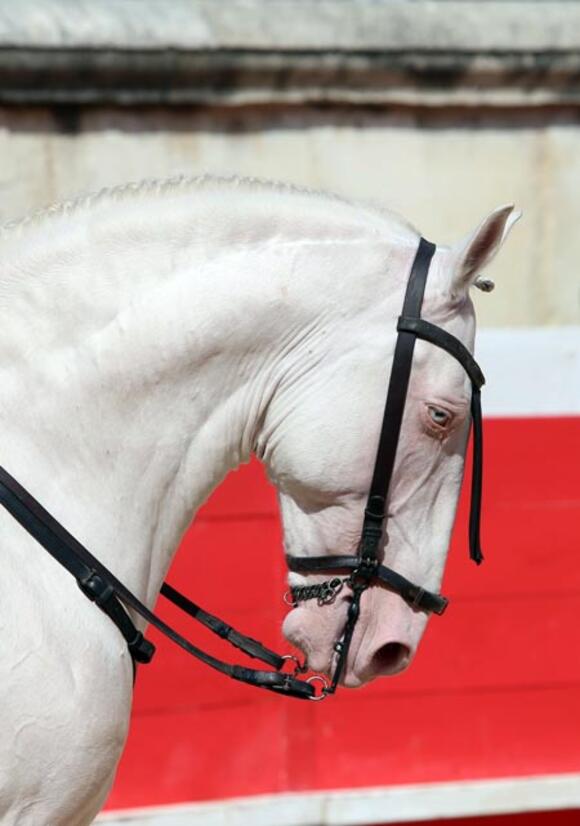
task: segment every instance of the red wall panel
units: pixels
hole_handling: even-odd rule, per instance
[[[131,733],[108,807],[115,808],[292,790],[364,786],[580,771],[580,665],[577,615],[580,604],[579,528],[580,524],[580,417],[546,419],[510,419],[487,421],[483,541],[486,560],[480,570],[468,562],[466,547],[467,500],[462,498],[443,591],[453,601],[445,617],[432,619],[415,662],[409,672],[320,704],[291,701],[243,686],[212,672],[152,633],[159,653],[151,666],[139,669]],[[182,545],[169,579],[202,605],[263,642],[286,649],[278,631],[286,609],[282,601],[285,577],[275,497],[256,462],[230,476],[200,513]],[[191,628],[194,639],[229,657],[232,651],[200,630]],[[161,600],[158,610],[186,631],[189,625]]]

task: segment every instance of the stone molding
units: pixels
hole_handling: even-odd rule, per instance
[[[97,0],[1,0],[0,5],[0,46],[24,48],[101,49],[144,51],[172,49],[188,51],[231,49],[282,51],[390,51],[421,50],[482,52],[487,51],[568,51],[580,48],[580,4],[569,0],[224,0]]]
[[[354,105],[531,107],[580,105],[580,3],[563,0],[261,0],[19,0],[0,0],[0,102],[40,104],[190,104],[232,106],[251,104],[325,103]]]

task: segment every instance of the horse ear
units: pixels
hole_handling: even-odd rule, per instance
[[[490,291],[494,286],[492,281],[479,278],[479,273],[493,258],[507,237],[512,227],[523,214],[515,209],[513,204],[498,207],[483,220],[475,231],[453,247],[455,263],[453,268],[452,283],[452,294],[457,295],[466,293],[470,286],[474,285],[485,291]]]

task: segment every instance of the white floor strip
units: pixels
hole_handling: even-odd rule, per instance
[[[476,339],[476,357],[486,377],[486,384],[482,392],[482,401],[484,416],[531,416],[580,415],[580,326],[569,327],[516,328],[490,328],[479,330]]]
[[[353,790],[345,790],[305,793],[288,793],[197,803],[110,812],[100,816],[96,822],[114,826],[223,826],[355,826],[359,824],[383,824],[440,818],[580,808],[580,774],[558,775],[413,785]]]

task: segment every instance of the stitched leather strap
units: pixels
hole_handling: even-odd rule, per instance
[[[258,641],[242,634],[223,621],[204,610],[167,583],[164,583],[161,588],[161,594],[187,614],[201,623],[211,631],[242,651],[249,656],[267,663],[279,671],[285,662],[281,656],[267,648]]]
[[[478,566],[484,559],[481,547],[480,538],[483,462],[483,433],[480,389],[473,385],[471,404],[473,435],[473,448],[471,501],[469,521],[469,537],[470,557]]]
[[[409,318],[401,316],[398,321],[397,330],[411,332],[418,337],[431,343],[446,351],[462,365],[472,383],[471,418],[473,429],[473,452],[471,498],[469,522],[469,548],[470,558],[479,565],[483,560],[480,537],[483,461],[483,434],[480,391],[485,382],[485,378],[479,366],[462,342],[444,330],[420,318]]]
[[[0,502],[23,527],[62,565],[74,576],[84,594],[112,619],[129,645],[132,655],[137,662],[145,663],[150,661],[154,652],[154,646],[144,639],[119,601],[106,576],[100,576],[100,564],[87,552],[79,555],[69,548],[77,542],[60,527],[61,526],[0,466]]]
[[[441,615],[445,610],[449,602],[444,596],[430,592],[413,583],[392,569],[382,565],[375,565],[373,572],[372,579],[382,582],[398,594],[409,604],[418,609]],[[319,573],[349,571],[355,571],[361,563],[359,556],[328,556],[306,557],[287,556],[286,558],[289,570],[300,573]]]
[[[418,337],[431,343],[445,350],[457,360],[464,368],[474,386],[479,390],[485,383],[485,378],[479,366],[468,350],[459,339],[433,324],[420,318],[410,318],[402,316],[398,318],[397,330],[413,333]]]
[[[109,616],[127,641],[132,655],[137,662],[150,662],[155,649],[135,626],[126,609],[131,608],[176,644],[207,665],[236,680],[300,699],[310,699],[315,693],[313,686],[288,674],[250,669],[224,662],[201,650],[173,629],[151,611],[71,534],[25,489],[2,467],[0,467],[0,503],[45,549],[60,564],[76,579],[84,594]],[[263,647],[246,646],[247,638],[240,634],[235,640],[243,650],[252,649],[251,656],[260,658],[263,652],[270,663],[274,658],[282,666],[283,659]],[[211,629],[210,615],[204,612],[204,624]],[[168,585],[172,596],[178,593]]]
[[[385,515],[385,504],[389,486],[393,471],[408,390],[416,337],[415,333],[402,330],[398,332],[375,463],[362,529],[360,553],[362,557],[376,557],[381,537]],[[421,237],[413,263],[406,290],[403,307],[403,317],[419,317],[421,310],[430,263],[436,248],[435,245]]]

